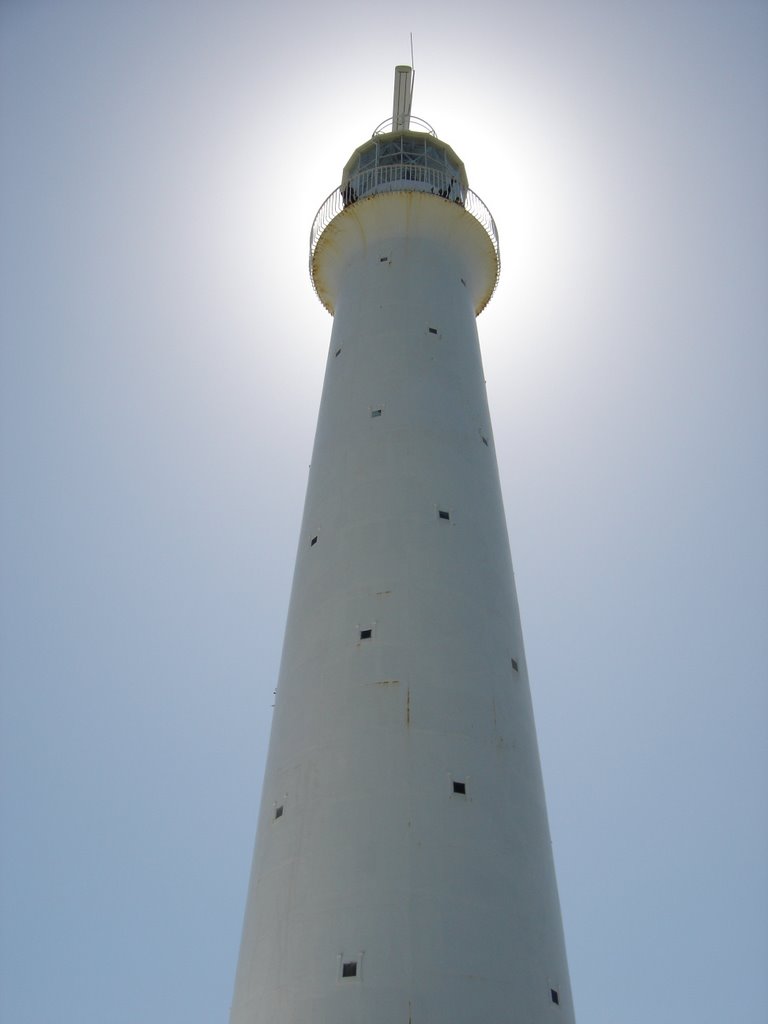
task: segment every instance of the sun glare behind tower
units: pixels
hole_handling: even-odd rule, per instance
[[[334,318],[287,623],[230,1024],[573,1024],[574,1018],[522,636],[475,320],[494,292],[500,269],[496,224],[482,201],[469,189],[464,164],[427,124],[411,116],[412,69],[397,67],[392,117],[352,154],[335,189],[318,211],[310,236],[310,274],[319,299]]]

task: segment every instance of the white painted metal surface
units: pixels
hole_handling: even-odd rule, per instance
[[[574,1020],[526,667],[475,320],[497,279],[497,252],[486,229],[460,205],[434,195],[405,190],[380,194],[349,204],[325,227],[313,253],[313,277],[320,297],[335,313],[287,625],[231,1019],[233,1024],[570,1024]]]
[[[400,65],[395,68],[393,107],[393,131],[409,130],[412,98],[413,69],[409,66]]]

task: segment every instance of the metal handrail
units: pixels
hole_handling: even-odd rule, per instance
[[[451,191],[451,179],[431,169],[415,165],[396,165],[398,176],[384,175],[384,181],[379,173],[390,169],[385,167],[363,172],[350,179],[342,193],[341,187],[334,189],[320,207],[313,222],[310,234],[309,259],[310,275],[312,276],[312,261],[320,238],[328,225],[347,207],[362,199],[382,192],[417,191],[426,191],[426,188],[414,188],[414,184],[429,185],[435,198],[460,205],[481,224],[489,236],[496,256],[497,266],[497,282],[500,270],[500,249],[496,224],[488,208],[476,193],[468,189],[460,193],[455,189]],[[378,180],[369,184],[366,175],[378,174]],[[405,179],[405,171],[417,177]]]
[[[444,169],[417,163],[398,162],[398,163],[376,165],[359,171],[348,179],[342,191],[342,197],[347,205],[370,194],[386,191],[402,191],[404,182],[408,182],[405,188],[416,191],[425,191],[456,202],[463,202],[463,190],[455,172],[449,174]]]
[[[436,131],[428,121],[410,114],[409,119],[410,124],[407,130],[414,131],[422,131],[436,138]],[[390,117],[379,124],[373,131],[372,137],[382,134],[389,134],[402,129],[395,129],[394,122],[394,118]]]
[[[341,189],[336,187],[321,205],[314,219],[310,234],[310,246],[309,259],[311,272],[313,256],[320,238],[325,229],[332,220],[344,210],[346,204],[343,199]]]

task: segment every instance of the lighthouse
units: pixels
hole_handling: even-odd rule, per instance
[[[411,116],[412,69],[397,67],[392,115],[349,158],[337,187],[319,209],[310,236],[310,277],[333,322],[287,621],[230,1024],[573,1024],[574,1016],[524,648],[475,319],[495,292],[500,264],[497,230],[489,210],[469,187],[463,161],[426,123]]]

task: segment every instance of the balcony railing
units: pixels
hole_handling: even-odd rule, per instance
[[[434,128],[425,120],[410,114],[408,130],[412,132],[424,132],[434,137],[437,137]],[[374,137],[381,134],[390,134],[402,129],[395,128],[394,118],[388,118],[379,124],[373,132]]]
[[[343,189],[337,188],[330,194],[318,210],[311,229],[310,240],[309,263],[311,276],[313,257],[319,240],[328,225],[347,207],[362,199],[384,192],[417,191],[426,193],[461,206],[480,223],[489,236],[496,256],[497,268],[497,281],[500,267],[500,253],[497,229],[493,217],[484,202],[471,189],[463,190],[455,177],[449,177],[439,170],[417,164],[398,164],[390,166],[378,166],[361,172],[351,177]]]

